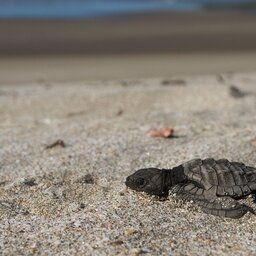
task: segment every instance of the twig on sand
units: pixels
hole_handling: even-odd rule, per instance
[[[230,90],[230,95],[234,98],[242,98],[248,95],[250,93],[246,92],[245,92],[236,87],[237,86],[232,85],[231,87],[230,85],[229,92]]]
[[[66,148],[66,145],[64,141],[60,139],[58,140],[57,140],[51,144],[47,145],[45,148],[45,149],[49,149],[53,148],[57,146],[60,146],[64,148],[65,146]]]

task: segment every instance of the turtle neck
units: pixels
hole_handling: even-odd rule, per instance
[[[185,181],[184,169],[182,165],[180,165],[171,169],[162,169],[163,173],[163,180],[162,184],[163,190],[168,190],[173,186],[179,183],[181,183]]]

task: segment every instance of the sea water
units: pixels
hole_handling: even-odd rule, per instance
[[[230,4],[231,5],[239,3],[256,3],[256,0],[0,0],[0,18],[40,18],[38,19],[45,18],[97,18],[114,15],[121,15],[127,13],[149,12],[165,10],[186,11],[197,11],[209,4],[216,5]]]

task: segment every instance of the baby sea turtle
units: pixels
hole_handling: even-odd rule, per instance
[[[250,167],[238,162],[230,162],[225,159],[216,160],[209,158],[204,160],[198,159],[194,159],[171,169],[158,169],[154,168],[140,169],[126,179],[126,185],[130,188],[137,191],[144,192],[152,195],[163,196],[167,196],[169,192],[175,193],[178,198],[187,200],[191,200],[195,202],[201,207],[204,212],[219,216],[234,218],[239,218],[249,211],[254,213],[253,209],[246,205],[237,201],[251,194],[255,197],[256,193],[256,168]]]

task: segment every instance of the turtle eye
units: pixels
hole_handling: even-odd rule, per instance
[[[137,180],[138,187],[143,188],[147,183],[148,182],[144,179],[141,178]]]

